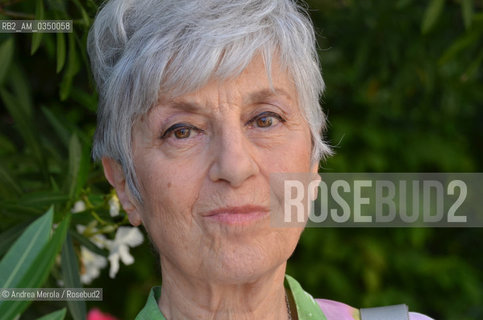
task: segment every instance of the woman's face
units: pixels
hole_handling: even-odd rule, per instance
[[[133,157],[143,203],[130,213],[132,221],[141,220],[161,256],[162,270],[173,270],[191,278],[230,284],[247,282],[284,264],[294,249],[303,228],[274,228],[270,226],[270,191],[269,178],[271,173],[284,172],[305,172],[316,171],[317,166],[311,166],[311,138],[308,125],[304,120],[297,102],[297,92],[287,72],[280,69],[276,59],[272,66],[272,90],[262,59],[256,57],[239,77],[229,81],[213,81],[197,91],[170,100],[162,101],[136,124],[133,131]]]

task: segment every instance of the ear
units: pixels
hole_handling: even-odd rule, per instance
[[[312,174],[312,180],[314,181],[318,181],[317,186],[319,185],[321,180],[322,180],[320,174],[318,173],[319,163],[320,162],[317,162],[312,165],[310,173]],[[317,200],[318,194],[318,188],[315,188],[313,192],[311,200],[313,201]]]
[[[123,170],[120,164],[116,160],[106,157],[102,157],[102,164],[104,169],[104,173],[106,177],[109,182],[115,189],[118,196],[120,202],[127,214],[130,222],[134,226],[139,226],[142,222],[142,218],[140,212],[138,203],[130,191],[127,185]]]

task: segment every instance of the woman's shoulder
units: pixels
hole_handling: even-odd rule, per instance
[[[360,315],[359,309],[357,309],[341,302],[331,300],[323,299],[314,299],[319,305],[327,319],[328,320],[361,320]],[[409,312],[409,320],[434,320],[429,317],[419,313],[413,312]]]

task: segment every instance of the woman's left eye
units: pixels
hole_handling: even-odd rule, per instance
[[[268,128],[275,125],[280,122],[285,122],[285,121],[279,114],[272,112],[263,112],[251,120],[250,119],[249,124],[255,126],[259,128]]]

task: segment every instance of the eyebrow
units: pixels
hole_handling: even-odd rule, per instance
[[[280,96],[282,96],[291,101],[294,99],[283,89],[279,88],[272,88],[270,89],[262,89],[258,91],[251,93],[246,101],[243,101],[247,104],[251,104],[262,101],[266,99],[275,97]]]
[[[171,101],[165,105],[167,108],[172,109],[189,112],[196,112],[204,109],[203,108],[199,103],[188,101]]]

